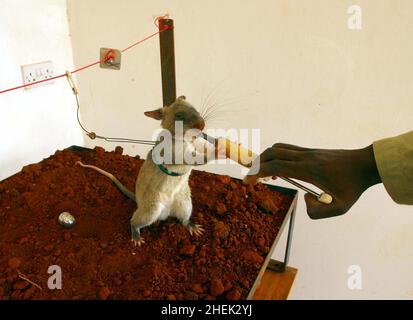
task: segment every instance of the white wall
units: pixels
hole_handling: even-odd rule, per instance
[[[120,1],[115,4],[107,0],[68,0],[69,14],[75,65],[82,65],[96,59],[100,47],[122,48],[154,31],[153,16],[169,12],[175,20],[178,94],[184,94],[197,105],[216,87],[212,97],[224,102],[223,95],[235,101],[223,115],[223,122],[214,125],[239,128],[261,128],[263,149],[277,141],[314,147],[331,148],[354,148],[366,146],[376,139],[411,130],[413,121],[412,42],[413,21],[409,17],[413,3],[407,0],[353,1],[339,0],[287,1],[186,0],[164,1]],[[368,191],[347,215],[330,220],[312,221],[307,217],[301,196],[298,207],[291,264],[299,268],[299,273],[291,298],[413,298],[413,281],[410,276],[413,265],[413,208],[394,204],[381,185]],[[78,76],[83,118],[87,127],[101,134],[150,139],[157,123],[143,116],[143,111],[162,105],[158,38],[124,54],[122,71],[89,70]],[[357,3],[363,8],[363,29],[356,31],[347,29],[347,6]],[[354,264],[360,265],[363,272],[363,289],[352,291],[347,288],[347,268]],[[239,166],[222,167],[210,166],[211,170],[240,176]],[[124,146],[127,153],[144,155],[149,148],[140,146]],[[112,149],[116,145],[105,143],[106,148]],[[87,141],[87,145],[92,146],[97,142]]]
[[[83,144],[83,139],[80,131],[76,123],[75,101],[66,80],[62,78],[50,84],[27,90],[21,89],[0,95],[0,180],[5,178],[21,170],[22,166],[37,162],[58,150],[74,144]],[[55,73],[60,74],[73,67],[72,52],[68,28],[66,0],[38,0],[34,1],[16,0],[0,0],[0,54],[1,60],[0,83],[0,91],[12,87],[22,84],[22,79],[20,66],[49,60],[53,61]]]

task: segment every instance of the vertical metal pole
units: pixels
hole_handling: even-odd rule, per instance
[[[285,253],[283,266],[282,271],[284,271],[289,261],[289,257],[292,239],[294,223],[296,210],[296,207],[295,207],[291,214],[290,219],[288,233]]]
[[[288,230],[287,239],[284,258],[283,262],[275,260],[271,260],[267,268],[273,271],[283,273],[288,265],[291,246],[295,217],[297,206],[297,204],[298,192],[297,192],[294,199],[292,204],[294,207],[292,211],[291,211]]]
[[[161,69],[162,79],[163,106],[169,105],[176,100],[176,84],[175,65],[174,34],[174,30],[173,28],[174,24],[172,19],[159,19],[159,29],[162,30],[167,26],[170,27],[165,31],[164,31],[159,34],[160,46]]]

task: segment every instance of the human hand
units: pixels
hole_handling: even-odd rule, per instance
[[[351,208],[365,190],[381,181],[376,165],[372,145],[362,149],[352,150],[332,150],[304,148],[292,145],[278,143],[267,149],[258,157],[253,162],[253,167],[259,165],[259,169],[258,174],[252,176],[250,180],[254,180],[258,177],[276,176],[293,178],[311,183],[333,196],[333,202],[327,205],[319,202],[316,197],[310,194],[305,194],[308,215],[313,219],[327,218],[344,214]]]

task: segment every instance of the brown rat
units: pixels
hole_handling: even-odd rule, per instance
[[[210,151],[199,153],[192,138],[184,139],[177,137],[176,128],[176,122],[181,121],[184,135],[190,129],[204,130],[205,121],[196,109],[181,95],[175,102],[168,106],[156,110],[145,112],[147,116],[161,121],[161,127],[171,135],[172,152],[171,157],[173,162],[167,163],[159,163],[156,147],[159,146],[160,142],[148,153],[147,158],[140,170],[136,183],[135,194],[130,191],[113,175],[97,167],[77,162],[81,166],[94,169],[112,180],[122,193],[137,203],[138,207],[131,219],[131,225],[132,241],[140,246],[144,241],[139,232],[143,227],[148,226],[158,220],[163,220],[173,215],[188,229],[191,234],[200,235],[203,231],[202,227],[193,223],[190,219],[192,212],[192,204],[191,193],[188,183],[190,173],[194,165],[204,164],[215,157],[217,151],[212,147]],[[203,158],[203,163],[189,163],[184,155],[193,155],[198,154]],[[184,156],[181,162],[177,162],[177,152],[181,152]],[[164,148],[164,152],[168,153],[168,148]]]

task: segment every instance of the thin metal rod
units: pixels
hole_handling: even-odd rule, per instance
[[[290,219],[288,231],[287,240],[285,253],[283,266],[282,270],[283,272],[288,264],[289,260],[290,251],[292,240],[293,231],[295,215],[297,206],[295,206],[295,207],[292,211],[290,217]],[[298,202],[294,203],[297,204],[297,203]]]
[[[310,189],[299,183],[289,178],[283,177],[279,177],[282,179],[287,182],[288,182],[293,185],[317,197],[318,199],[321,195],[322,194],[315,192],[316,191]]]
[[[79,125],[84,132],[92,139],[102,139],[109,142],[131,143],[134,143],[148,145],[155,145],[156,143],[155,141],[147,140],[136,139],[122,138],[108,137],[97,135],[93,132],[88,131],[82,124],[79,117],[80,105],[77,91],[73,90],[76,99],[77,107],[77,120]]]
[[[109,138],[98,136],[96,137],[101,138],[106,141],[111,142],[130,143],[134,143],[146,145],[151,145],[153,146],[157,143],[155,141],[145,140],[130,139],[124,138]]]

